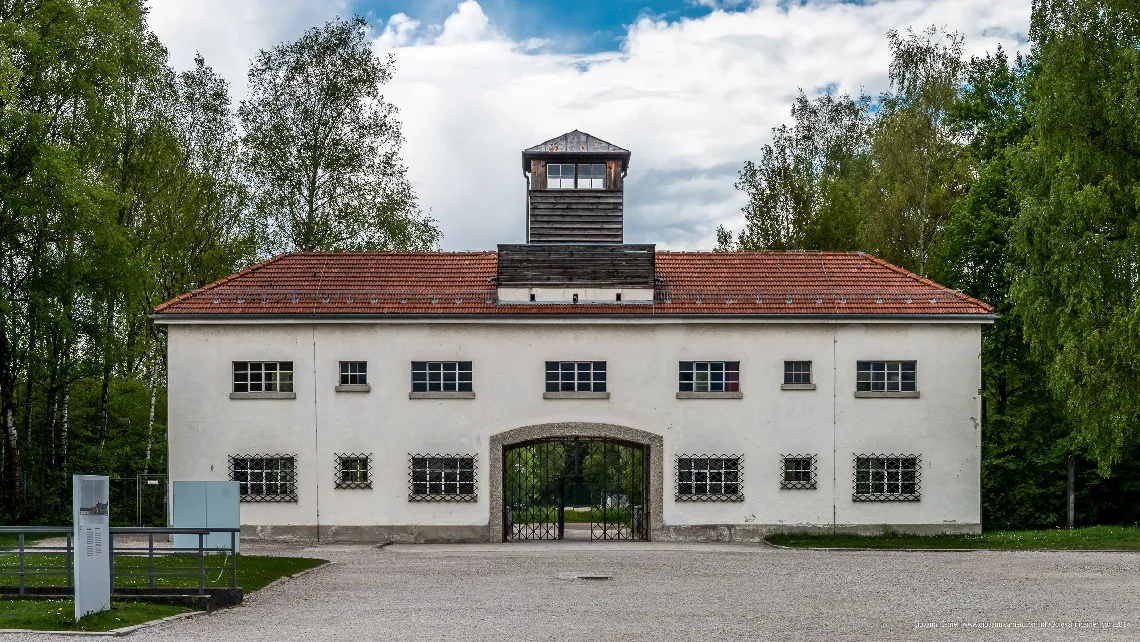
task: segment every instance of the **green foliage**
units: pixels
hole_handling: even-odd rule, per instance
[[[338,19],[305,32],[299,40],[260,51],[249,73],[249,97],[238,109],[245,132],[244,142],[257,210],[277,232],[270,235],[273,250],[435,250],[441,237],[432,220],[418,212],[416,200],[398,153],[402,139],[394,105],[384,101],[379,89],[390,80],[395,70],[393,57],[383,59],[374,54],[366,20],[357,17],[347,21]]]
[[[1044,0],[1036,8],[1032,24],[1034,65],[1026,84],[1027,111],[1032,115],[1029,139],[1016,160],[1022,209],[1014,228],[1014,247],[1018,262],[1011,294],[1016,310],[1025,322],[1025,335],[1037,359],[1043,364],[1047,383],[1070,417],[1075,444],[1088,450],[1106,474],[1138,440],[1137,422],[1140,418],[1140,366],[1134,357],[1140,347],[1140,303],[1135,296],[1140,260],[1140,132],[1135,124],[1140,121],[1140,51],[1134,46],[1140,36],[1140,5],[1123,1]]]
[[[820,548],[931,549],[1071,550],[1140,550],[1140,526],[1094,526],[1085,528],[1011,531],[989,531],[982,534],[942,535],[926,536],[903,533],[885,533],[881,535],[827,534],[785,533],[768,536],[767,541],[777,545],[799,548]]]

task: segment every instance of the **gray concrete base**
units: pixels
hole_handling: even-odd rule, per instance
[[[953,534],[981,534],[981,524],[883,524],[813,525],[763,524],[721,524],[717,525],[664,525],[655,532],[655,541],[674,542],[759,542],[769,535],[777,533],[847,534],[876,535],[892,532],[922,535]]]
[[[400,543],[415,544],[488,542],[488,525],[320,525],[318,530],[317,525],[242,525],[242,538],[291,541],[309,541],[355,543]]]
[[[352,543],[446,544],[465,543],[484,543],[491,541],[489,525],[322,525],[318,528],[314,525],[287,526],[283,525],[244,525],[242,529],[242,538],[288,541],[310,541]],[[981,532],[981,524],[899,524],[831,525],[747,524],[665,525],[651,530],[651,540],[663,542],[760,542],[768,535],[776,533],[854,534],[877,535],[889,532],[924,535],[949,534],[977,534]]]

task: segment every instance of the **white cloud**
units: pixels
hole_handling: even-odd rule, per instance
[[[886,30],[942,25],[965,33],[969,54],[991,51],[1000,43],[1012,52],[1027,32],[1031,0],[882,0],[863,5],[811,0],[804,4],[761,0],[742,12],[715,11],[701,18],[670,21],[646,17],[629,27],[619,52],[583,55],[554,54],[546,43],[521,35],[516,42],[497,29],[475,0],[465,0],[439,24],[423,24],[397,13],[377,28],[376,48],[396,55],[398,73],[384,93],[399,108],[407,142],[403,153],[422,205],[441,222],[445,249],[484,249],[524,239],[524,185],[519,151],[569,130],[580,129],[633,151],[626,192],[626,240],[674,248],[711,248],[717,223],[740,226],[743,197],[732,188],[739,167],[770,139],[772,127],[788,120],[790,103],[800,87],[809,92],[835,86],[839,91],[879,93],[886,87],[889,56],[884,36]],[[185,67],[197,48],[241,90],[247,61],[259,49],[332,17],[342,6],[296,0],[230,3],[213,0],[186,3],[155,0],[154,28],[173,51],[175,63]]]
[[[676,248],[712,248],[717,224],[740,227],[742,195],[733,188],[737,170],[770,139],[772,127],[788,120],[790,104],[800,87],[809,92],[834,85],[839,91],[879,93],[886,87],[889,56],[884,35],[887,30],[938,24],[965,33],[969,53],[992,51],[999,43],[1014,51],[1028,29],[1029,1],[955,0],[887,0],[863,6],[823,1],[797,5],[765,0],[742,12],[715,11],[702,18],[669,22],[646,17],[630,27],[619,53],[572,55],[527,51],[527,41],[514,42],[495,30],[474,0],[466,0],[433,34],[430,27],[419,27],[419,37],[403,47],[381,47],[396,54],[398,74],[385,93],[401,110],[407,141],[405,156],[422,202],[442,224],[447,249],[481,249],[524,239],[524,181],[520,161],[520,150],[576,128],[632,150],[633,154],[626,186],[626,240]]]

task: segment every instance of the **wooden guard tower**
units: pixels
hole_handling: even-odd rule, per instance
[[[526,243],[598,243],[619,244],[623,243],[623,183],[631,155],[629,151],[578,130],[574,130],[522,151],[522,166],[528,182]]]

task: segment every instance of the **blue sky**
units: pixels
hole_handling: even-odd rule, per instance
[[[618,50],[622,44],[627,27],[644,15],[669,21],[706,16],[714,10],[711,6],[683,0],[570,0],[546,2],[521,2],[517,0],[487,0],[480,3],[484,13],[506,35],[517,40],[539,38],[551,41],[551,48],[582,53]],[[413,2],[389,0],[363,0],[352,4],[353,9],[370,18],[385,19],[392,14],[401,13],[427,24],[441,23],[454,11],[456,3],[436,0]],[[748,3],[730,3],[721,9],[727,11],[739,11],[746,7]]]
[[[938,25],[964,35],[967,55],[982,55],[1000,45],[1011,53],[1024,48],[1032,0],[763,0],[688,2],[681,0],[590,0],[527,2],[520,0],[193,0],[150,0],[152,28],[168,47],[172,66],[187,69],[197,51],[230,82],[234,103],[244,98],[247,63],[259,50],[297,37],[306,29],[339,15],[364,14],[375,26],[375,51],[395,58],[398,72],[383,94],[398,109],[405,141],[401,151],[421,207],[439,222],[445,250],[480,250],[523,240],[525,180],[520,171],[518,151],[577,128],[633,151],[625,193],[625,237],[628,242],[655,243],[662,249],[712,249],[717,225],[740,229],[744,196],[733,187],[741,166],[771,140],[772,128],[788,121],[790,106],[799,90],[878,94],[887,88],[890,59],[885,32]]]

